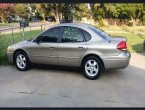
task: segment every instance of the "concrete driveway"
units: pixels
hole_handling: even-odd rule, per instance
[[[97,80],[88,80],[81,74],[79,70],[75,69],[67,69],[57,68],[57,69],[50,67],[49,68],[43,67],[36,67],[26,72],[21,72],[16,69],[14,65],[6,66],[0,66],[0,107],[145,107],[145,54],[137,54],[133,53],[131,59],[130,65],[126,69],[114,70],[107,71],[101,75],[101,77]]]

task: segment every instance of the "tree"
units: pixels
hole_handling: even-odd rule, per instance
[[[102,4],[94,3],[96,4],[91,3],[91,7],[92,13],[94,20],[101,20],[102,18],[106,18],[121,19],[125,19],[130,20],[134,23],[132,24],[135,25],[135,20],[138,19],[142,19],[143,21],[144,17],[143,16],[145,15],[144,12],[145,14],[144,10],[145,10],[143,7],[145,6],[143,4],[127,3],[122,4],[114,3],[100,3]]]
[[[60,15],[61,5],[60,3],[49,3],[48,6],[50,7],[52,15],[53,13],[55,17],[57,23],[59,23],[59,21],[60,17],[59,19]]]
[[[135,25],[135,19],[140,18],[141,14],[141,12],[143,9],[143,4],[121,4],[120,8],[121,10],[120,11],[119,18],[123,18],[124,19],[125,18],[132,21],[133,25]]]
[[[73,18],[74,9],[73,4],[72,4],[64,3],[66,4],[62,4],[61,7],[61,12],[59,13],[61,13],[63,18],[66,20],[70,19],[68,18]]]
[[[13,12],[14,11],[13,4],[0,4],[0,14],[1,22],[4,23],[7,21],[7,17],[9,17]]]
[[[66,3],[49,3],[45,4],[37,4],[36,6],[36,10],[44,16],[42,17],[47,16],[54,16],[56,20],[57,23],[59,23],[59,20],[63,18],[66,20],[70,19],[71,18],[75,17],[81,20],[82,17],[90,17],[90,14],[91,10],[89,10],[86,4],[82,4]]]
[[[35,16],[39,15],[37,11],[37,8],[35,4],[28,4],[29,11],[29,15],[28,16],[30,20],[32,17],[33,16],[37,17]]]
[[[95,3],[96,4],[91,4],[92,15],[93,15],[94,20],[98,20],[98,21],[102,20],[103,17],[104,19],[106,12],[105,14],[106,10],[105,6],[102,2],[101,4]]]
[[[35,14],[39,15],[40,14],[43,18],[44,20],[46,15],[47,16],[51,14],[51,6],[50,8],[49,4],[42,3],[44,4],[36,4],[36,7],[37,13]]]
[[[145,22],[145,3],[143,4],[142,5],[142,9],[140,9],[140,14],[138,16],[144,26]]]
[[[41,13],[44,19],[44,17],[50,15],[54,15],[55,18],[57,23],[59,23],[59,16],[60,12],[61,8],[60,10],[61,6],[59,3],[48,3],[46,4],[39,4],[35,7],[37,7],[37,11],[38,9],[40,14]]]
[[[120,9],[118,8],[118,4],[114,4],[108,3],[106,4],[104,4],[106,10],[105,14],[106,12],[105,17],[108,18],[116,18],[114,19],[118,18],[119,13]]]
[[[73,5],[74,9],[74,17],[78,20],[80,20],[84,17],[91,18],[92,14],[91,16],[91,9],[88,8],[88,5],[90,4],[86,4],[83,3],[79,4],[75,4]]]
[[[14,8],[15,14],[23,18],[26,17],[27,19],[29,15],[29,11],[28,4],[16,4]]]

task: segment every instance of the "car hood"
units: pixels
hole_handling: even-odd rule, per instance
[[[16,48],[23,47],[24,45],[28,45],[26,44],[32,41],[30,41],[25,40],[14,44],[9,47],[13,47]]]

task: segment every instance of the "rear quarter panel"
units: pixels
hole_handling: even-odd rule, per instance
[[[121,51],[117,49],[117,46],[118,42],[110,42],[106,40],[101,40],[99,41],[87,42],[87,47],[88,47],[85,53],[82,57],[80,61],[80,65],[81,63],[81,62],[86,55],[94,54],[95,55],[99,56],[102,60],[103,61],[105,60],[103,59],[109,58],[114,56],[118,56],[120,52]]]
[[[120,50],[117,49],[117,43],[113,42],[110,42],[106,40],[100,40],[102,41],[98,41],[88,42],[87,45],[88,48],[85,54],[85,55],[89,53],[94,53],[100,56],[100,57],[107,56],[114,56],[119,54]]]

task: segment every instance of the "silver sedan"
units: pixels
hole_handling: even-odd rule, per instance
[[[37,37],[32,40],[23,41],[12,45],[8,47],[7,51],[7,55],[10,62],[15,64],[18,70],[22,71],[26,71],[30,68],[32,64],[42,64],[57,65],[66,66],[77,67],[81,67],[82,70],[87,79],[97,79],[101,74],[104,70],[109,69],[124,68],[128,66],[131,57],[130,53],[127,49],[126,43],[127,39],[123,37],[112,37],[103,31],[98,29],[92,25],[80,23],[65,23],[63,24],[56,25],[51,27],[47,30],[38,35]]]

